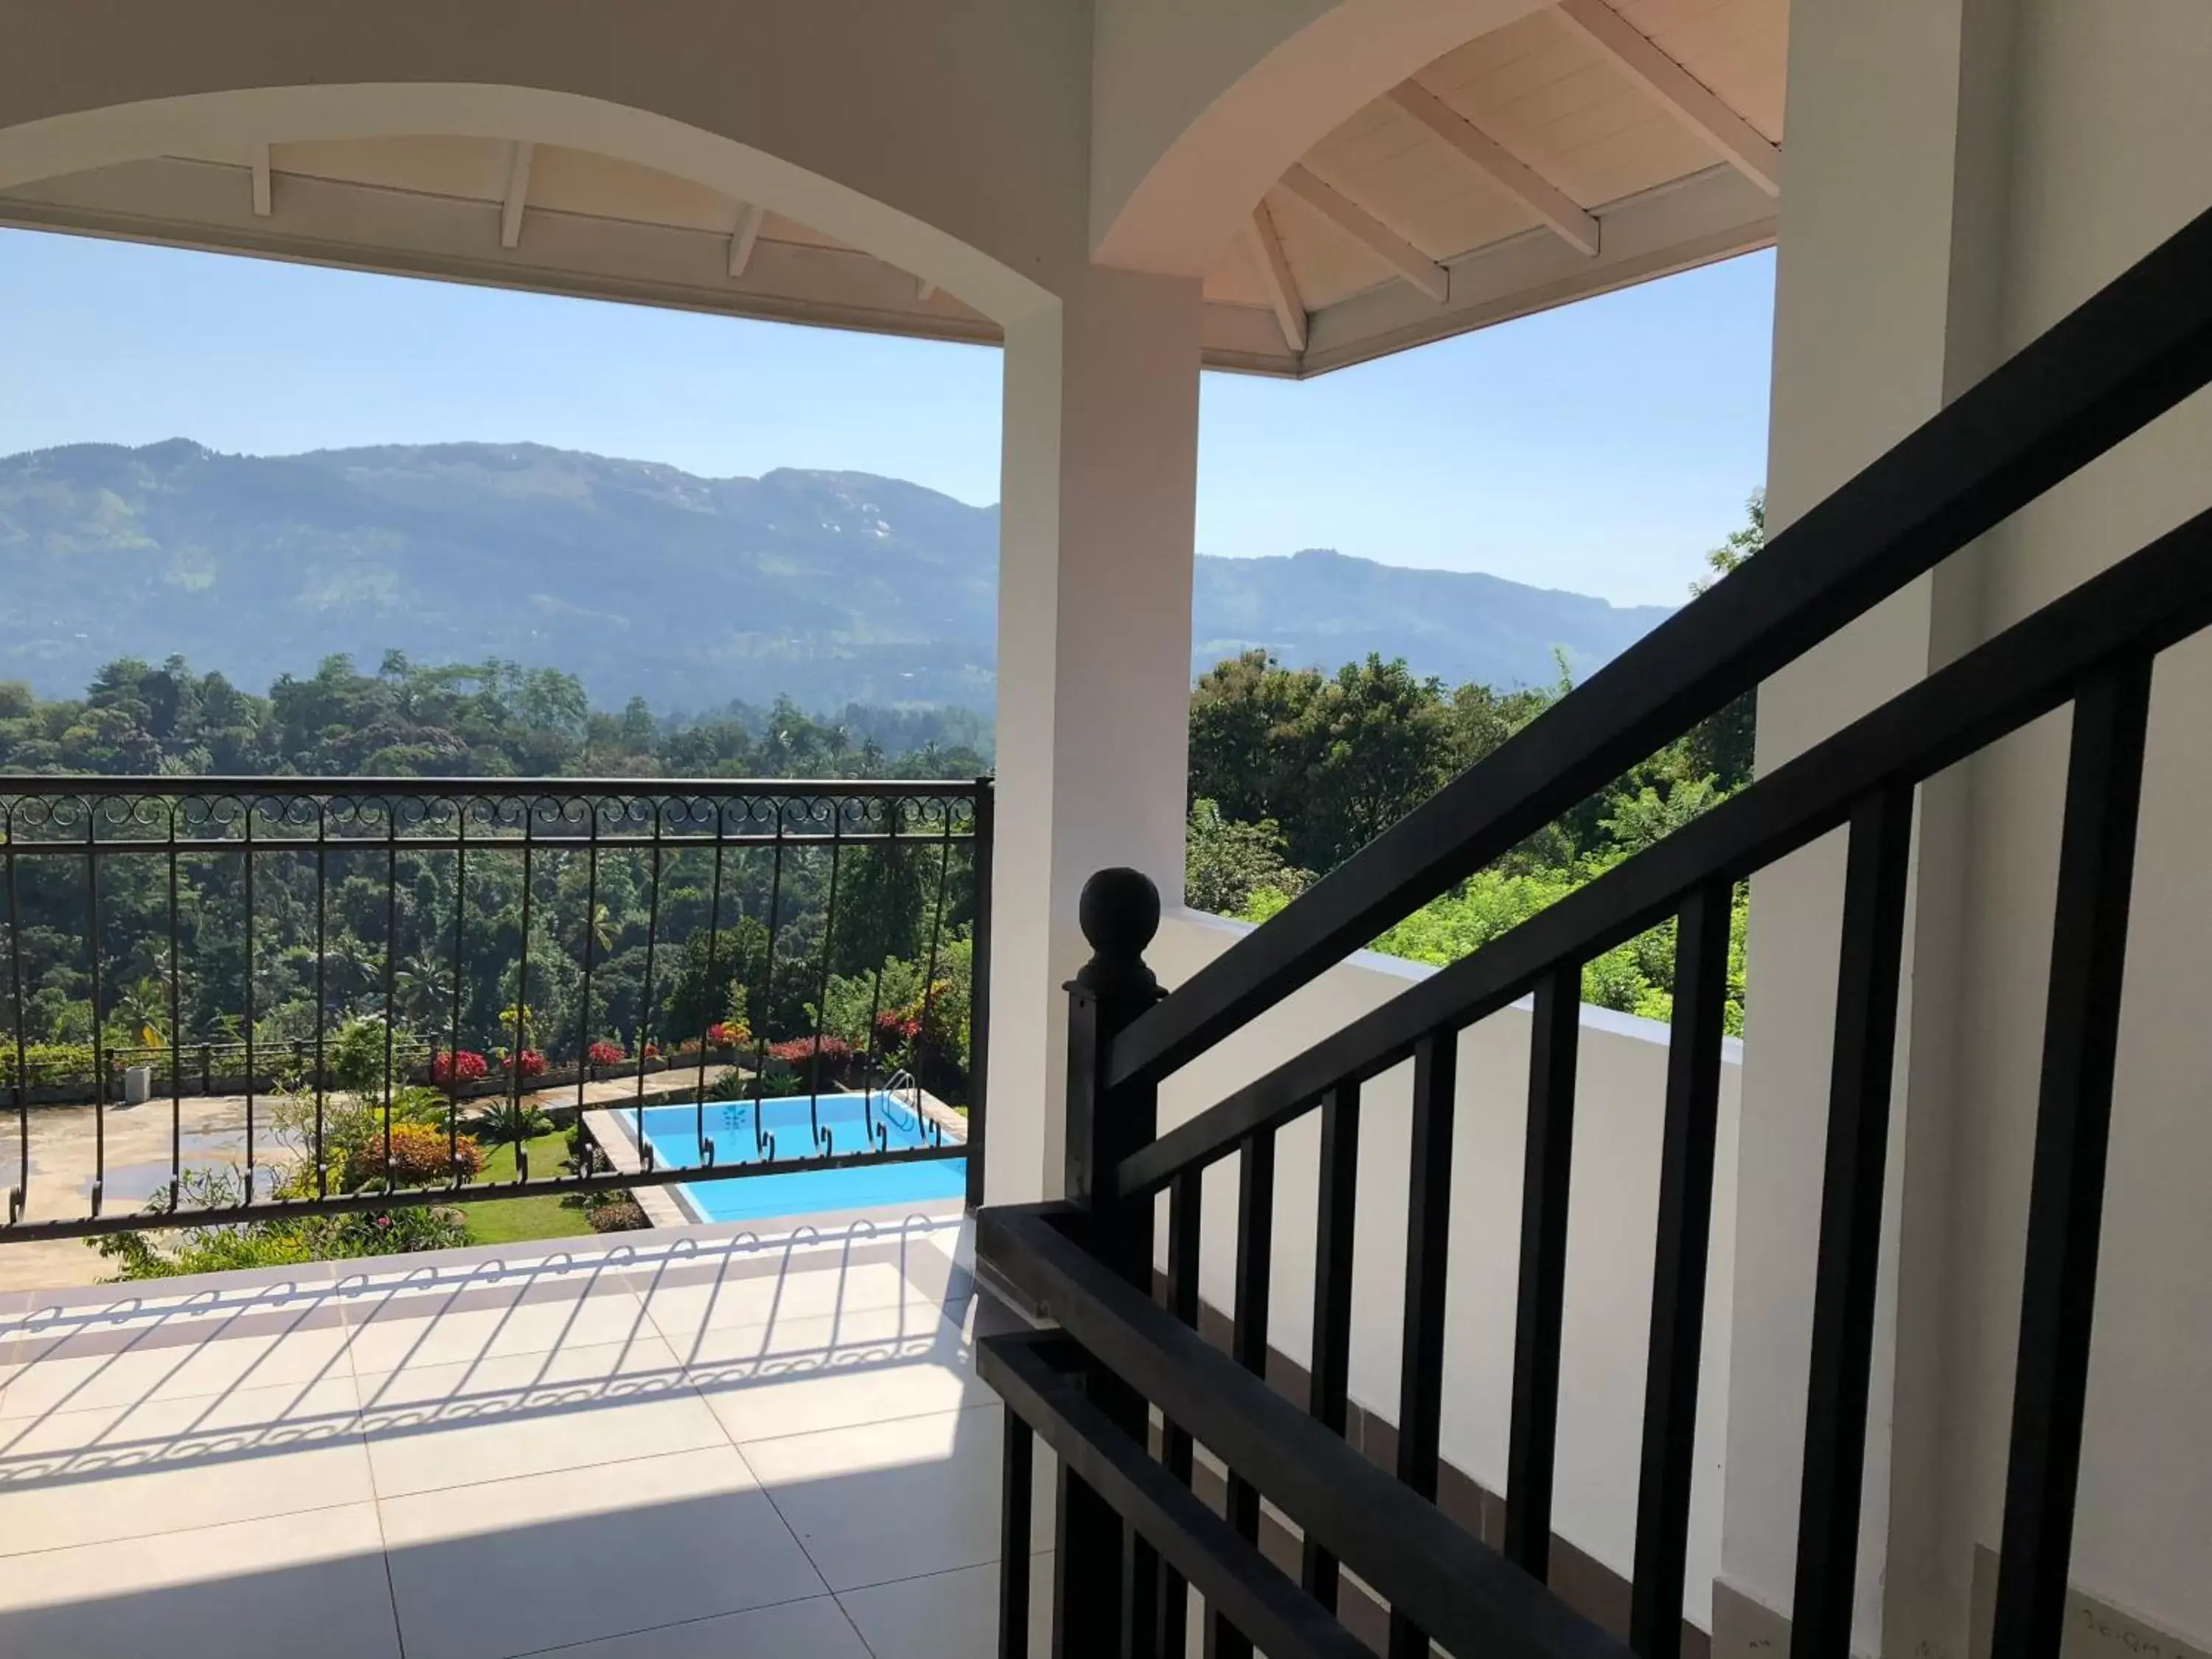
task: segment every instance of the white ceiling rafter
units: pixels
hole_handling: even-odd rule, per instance
[[[759,236],[764,217],[764,210],[757,204],[742,203],[738,205],[738,218],[729,241],[727,272],[731,277],[742,277],[745,273]]]
[[[1440,305],[1449,298],[1449,276],[1445,268],[1390,228],[1371,213],[1300,164],[1294,164],[1280,179],[1283,186],[1389,264],[1397,275]]]
[[[1408,79],[1388,94],[1396,106],[1437,137],[1492,183],[1532,211],[1565,240],[1586,255],[1595,256],[1600,251],[1601,230],[1598,220],[1418,81]]]
[[[1274,222],[1265,201],[1255,204],[1246,234],[1255,272],[1273,311],[1287,348],[1295,355],[1304,351],[1308,328],[1307,313]]]
[[[1713,146],[1718,154],[1770,196],[1780,196],[1783,153],[1704,83],[1602,0],[1558,0],[1557,12],[1651,92],[1678,120]]]
[[[526,141],[514,143],[501,208],[500,239],[502,248],[518,247],[534,155],[534,144]]]

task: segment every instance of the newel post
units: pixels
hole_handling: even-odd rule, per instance
[[[1158,893],[1150,878],[1131,868],[1109,868],[1092,875],[1080,895],[1079,923],[1093,954],[1069,986],[1069,1066],[1066,1097],[1065,1182],[1067,1200],[1087,1209],[1085,1243],[1122,1277],[1150,1291],[1152,1261],[1152,1203],[1119,1203],[1108,1190],[1115,1165],[1157,1133],[1157,1090],[1152,1086],[1109,1091],[1103,1077],[1113,1039],[1165,994],[1142,956],[1157,932],[1161,913]],[[1053,1650],[1056,1659],[1139,1653],[1149,1634],[1149,1620],[1130,1613],[1152,1603],[1158,1563],[1096,1492],[1061,1466],[1057,1485]],[[1141,1446],[1147,1437],[1145,1401],[1104,1368],[1093,1365],[1085,1379],[1089,1395]]]

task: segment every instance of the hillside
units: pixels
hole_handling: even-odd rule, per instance
[[[76,691],[111,658],[180,654],[254,689],[341,652],[372,664],[391,647],[425,660],[507,659],[574,672],[602,706],[641,694],[660,708],[697,708],[789,693],[805,706],[940,702],[987,708],[991,698],[998,514],[901,481],[855,473],[776,470],[759,478],[702,479],[666,466],[521,445],[395,446],[271,457],[222,456],[183,439],[134,449],[89,444],[0,458],[0,679],[25,679],[47,696]],[[1371,651],[1406,656],[1418,672],[1504,684],[1549,682],[1554,647],[1587,673],[1667,614],[1470,574],[1406,569],[1311,550],[1283,558],[1198,561],[1194,667],[1257,644],[1295,665],[1334,665]]]

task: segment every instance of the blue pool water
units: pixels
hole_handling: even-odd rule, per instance
[[[734,1221],[836,1210],[958,1200],[966,1193],[966,1159],[945,1160],[778,1174],[684,1184],[680,1194],[702,1219]],[[869,1150],[868,1122],[886,1127],[892,1151],[932,1144],[933,1132],[906,1103],[878,1091],[865,1097],[858,1093],[823,1095],[816,1108],[816,1119],[830,1137],[830,1152],[842,1155]],[[642,1124],[657,1168],[698,1168],[705,1161],[699,1140],[701,1109],[691,1103],[646,1108]],[[703,1127],[718,1166],[766,1161],[754,1127],[755,1103],[707,1103]],[[814,1155],[807,1097],[759,1102],[778,1162]]]

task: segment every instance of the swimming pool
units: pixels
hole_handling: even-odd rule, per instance
[[[702,1221],[732,1221],[880,1206],[955,1201],[966,1194],[966,1159],[962,1158],[935,1161],[794,1172],[684,1184],[675,1190],[680,1200]],[[892,1151],[935,1144],[934,1132],[908,1103],[882,1092],[825,1094],[819,1098],[815,1118],[830,1138],[830,1152],[842,1156],[870,1149],[870,1123],[884,1127]],[[648,1107],[643,1112],[643,1130],[658,1168],[698,1168],[707,1160],[700,1143],[701,1108],[690,1103]],[[767,1161],[754,1122],[755,1103],[709,1103],[704,1107],[704,1133],[718,1167]],[[759,1102],[766,1134],[773,1136],[778,1162],[813,1155],[808,1097],[799,1097]],[[623,1113],[625,1124],[635,1124],[633,1114]]]

